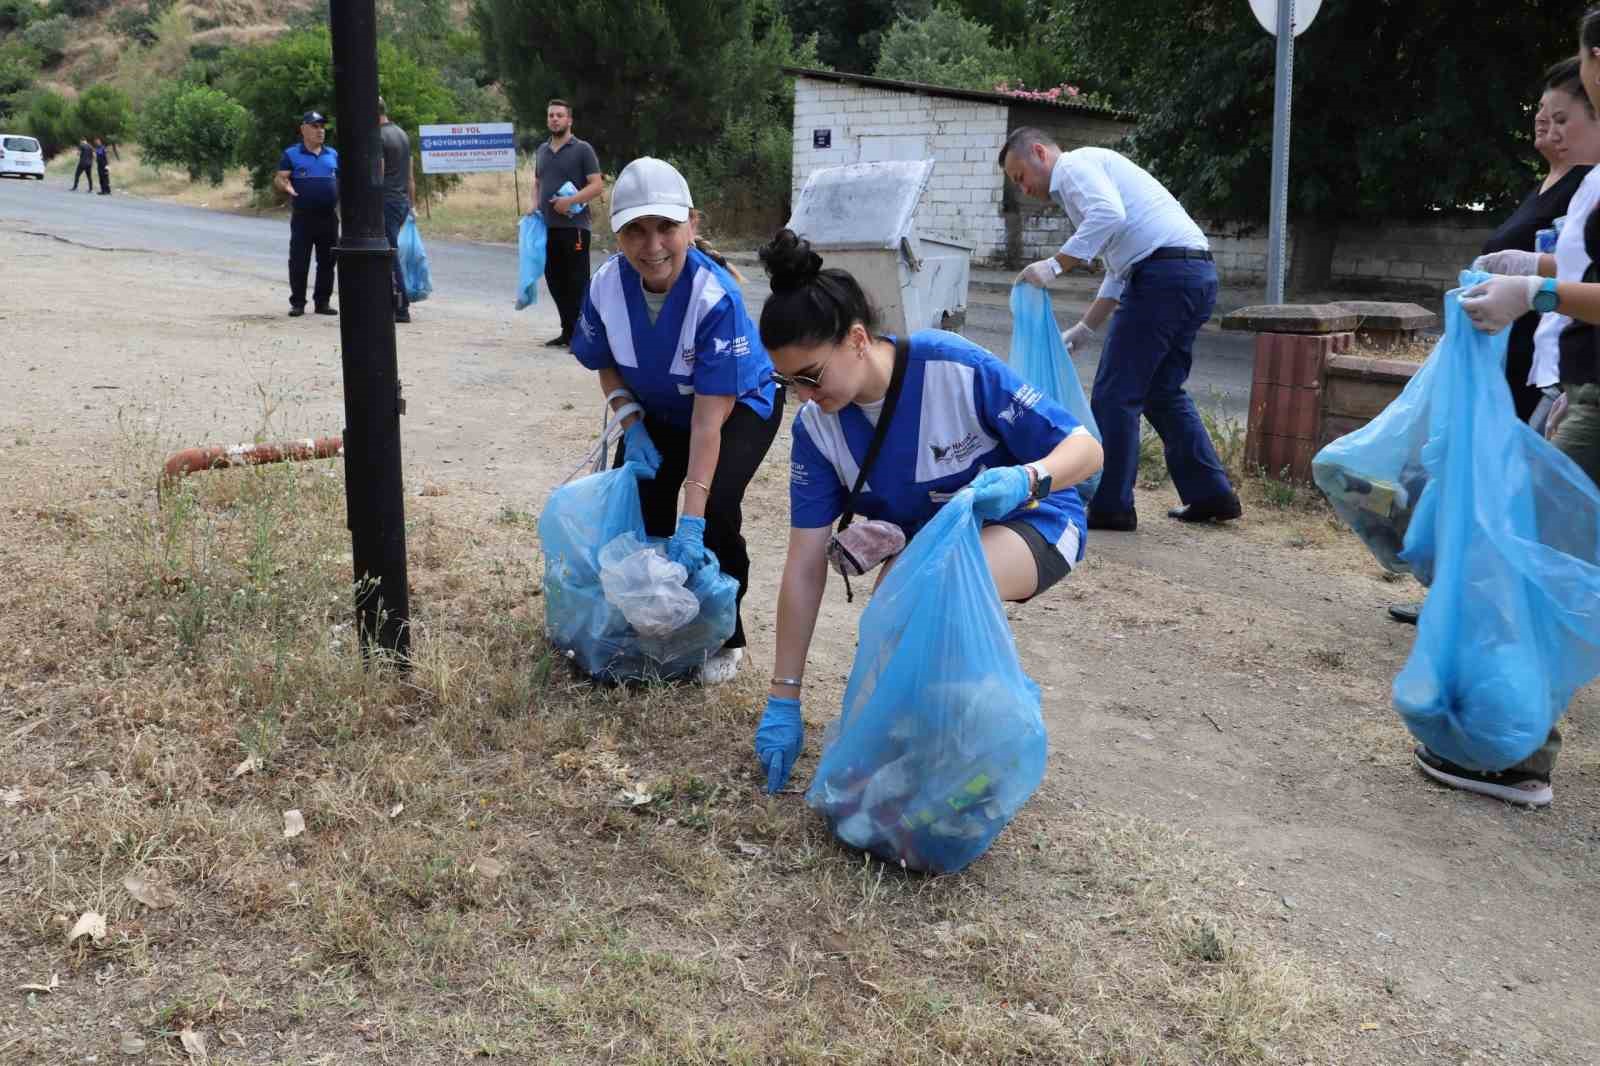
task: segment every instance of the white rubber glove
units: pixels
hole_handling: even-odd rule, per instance
[[[1061,333],[1062,340],[1070,351],[1076,347],[1092,343],[1097,337],[1096,332],[1084,322],[1080,321]]]
[[[1046,287],[1062,272],[1060,264],[1055,258],[1051,257],[1031,264],[1022,271],[1017,280],[1042,288]]]
[[[1472,263],[1472,270],[1498,275],[1511,276],[1525,276],[1538,274],[1541,255],[1537,252],[1514,249],[1507,249],[1478,256]]]
[[[1460,300],[1463,309],[1475,327],[1481,331],[1493,334],[1499,332],[1532,309],[1532,301],[1543,279],[1536,276],[1493,276],[1463,293]]]

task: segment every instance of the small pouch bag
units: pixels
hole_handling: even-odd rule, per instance
[[[835,533],[830,538],[826,553],[831,564],[845,579],[847,601],[854,601],[848,579],[862,576],[902,551],[907,543],[905,533],[896,524],[876,519],[853,524],[855,508],[869,472],[881,449],[901,391],[909,358],[909,340],[903,336],[897,338],[894,369],[879,420]]]

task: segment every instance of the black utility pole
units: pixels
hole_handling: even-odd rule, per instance
[[[381,141],[377,116],[378,85],[375,0],[333,0],[329,7],[339,140],[341,236],[337,252],[341,315],[341,339],[346,418],[344,438],[349,526],[352,536],[357,615],[363,650],[392,652],[403,662],[409,648],[409,617],[403,485],[399,420],[404,408],[398,376],[392,295],[392,261],[383,218]]]

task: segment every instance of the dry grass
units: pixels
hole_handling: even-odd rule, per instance
[[[754,670],[732,687],[597,688],[574,678],[543,642],[532,519],[515,511],[478,519],[453,509],[449,495],[408,500],[415,628],[413,669],[364,668],[352,647],[342,468],[328,463],[203,474],[157,500],[148,477],[163,449],[157,431],[126,431],[115,450],[120,468],[66,479],[29,440],[4,441],[0,663],[0,965],[19,982],[61,976],[57,994],[21,996],[0,1037],[0,1062],[107,1061],[125,1034],[178,1058],[177,1035],[192,1025],[222,1061],[433,1063],[480,1056],[519,1062],[744,1063],[1074,1062],[1095,1063],[1375,1062],[1406,1051],[1362,1027],[1401,1033],[1398,1001],[1351,991],[1285,953],[1247,876],[1183,833],[1116,813],[1069,808],[1051,780],[984,859],[959,877],[912,877],[839,847],[795,796],[763,797],[748,744],[761,699]],[[108,918],[104,942],[66,946],[63,929],[89,908]],[[170,910],[136,904],[121,882],[135,874],[176,892]],[[303,811],[307,832],[285,839],[283,811]]]
[[[234,213],[258,214],[262,211],[257,206],[244,169],[228,171],[222,186],[213,186],[205,181],[191,182],[183,169],[170,167],[158,168],[145,164],[138,144],[119,144],[120,159],[114,156],[110,161],[111,182],[114,193],[130,195]],[[70,186],[77,159],[76,149],[69,148],[47,163],[47,181],[58,179]]]
[[[1421,363],[1431,355],[1439,340],[1438,335],[1423,335],[1391,345],[1366,343],[1354,345],[1348,354],[1378,359],[1389,359],[1408,362]]]

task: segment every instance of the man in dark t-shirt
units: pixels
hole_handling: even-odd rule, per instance
[[[552,136],[539,148],[536,156],[537,190],[535,209],[542,211],[547,228],[545,279],[560,316],[561,335],[546,342],[547,347],[565,347],[571,343],[573,329],[580,313],[590,277],[591,212],[586,205],[603,191],[603,179],[593,146],[572,135],[572,109],[566,101],[555,98],[547,105],[547,125]],[[569,183],[574,191],[564,196],[560,190]]]
[[[80,177],[87,179],[87,192],[93,193],[94,189],[93,165],[95,156],[93,147],[85,137],[79,141],[78,148],[79,155],[77,167],[75,171],[72,191],[76,191]]]
[[[393,298],[396,323],[410,323],[409,301],[398,251],[398,237],[412,209],[415,197],[415,185],[409,136],[389,119],[385,100],[380,96],[378,102],[383,171],[385,229],[391,248],[396,250],[393,259]]]

